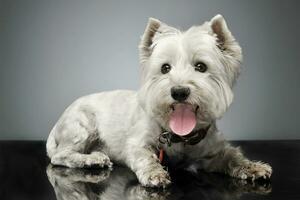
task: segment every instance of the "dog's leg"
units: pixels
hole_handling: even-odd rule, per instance
[[[98,167],[102,168],[106,166],[108,167],[112,167],[112,164],[108,156],[102,152],[99,151],[93,152],[89,154],[84,154],[74,151],[67,149],[63,150],[60,150],[59,152],[52,156],[51,161],[52,165],[59,165],[66,166],[72,168],[79,168],[88,167],[86,168],[94,167]]]
[[[204,163],[204,167],[207,171],[224,172],[230,176],[242,179],[250,179],[254,180],[260,178],[266,179],[270,177],[272,173],[272,169],[270,165],[266,163],[259,161],[251,161],[246,158],[238,147],[232,147],[229,143],[225,143],[223,149],[211,158],[206,160]]]
[[[72,168],[93,167],[101,167],[101,168],[106,166],[111,167],[112,165],[108,156],[103,152],[102,152],[100,147],[95,148],[100,142],[99,137],[92,120],[89,121],[83,118],[76,116],[64,119],[59,122],[50,133],[47,143],[47,151],[53,165],[60,165]]]
[[[143,186],[156,187],[165,187],[171,183],[170,178],[168,173],[159,162],[158,158],[157,157],[154,152],[150,148],[136,147],[131,147],[129,151],[128,152],[126,161],[128,166],[135,172],[139,181]]]

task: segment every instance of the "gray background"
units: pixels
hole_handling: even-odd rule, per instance
[[[155,17],[179,28],[185,29],[192,25],[201,24],[219,12],[225,17],[230,28],[244,49],[244,68],[241,76],[235,88],[235,100],[230,110],[218,123],[228,139],[300,139],[299,113],[300,91],[300,63],[299,59],[300,37],[300,26],[299,1],[235,0],[217,1],[213,0],[201,1],[162,0],[158,1],[87,1],[65,0],[61,1],[27,0],[0,0],[0,139],[46,139],[50,130],[64,109],[75,99],[80,96],[104,90],[121,89],[137,89],[139,85],[138,51],[137,46],[141,35],[145,27],[148,17]]]

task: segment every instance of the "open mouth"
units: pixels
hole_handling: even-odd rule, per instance
[[[173,103],[171,106],[172,111],[171,112],[169,122],[169,126],[173,133],[177,134],[178,135],[183,136],[187,135],[192,132],[196,125],[197,118],[196,115],[199,106],[196,106],[189,103]]]

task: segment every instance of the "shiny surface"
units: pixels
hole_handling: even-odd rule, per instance
[[[84,199],[92,200],[101,199],[117,200],[124,199],[200,199],[206,200],[245,199],[283,199],[287,200],[300,199],[300,140],[296,141],[250,141],[234,142],[234,145],[240,145],[249,158],[269,162],[273,168],[274,172],[270,182],[261,180],[254,183],[241,181],[219,174],[213,174],[200,172],[197,176],[184,171],[175,171],[171,170],[171,175],[173,182],[172,186],[164,190],[160,189],[148,189],[140,186],[136,180],[135,175],[126,168],[115,165],[113,171],[105,170],[74,170],[48,165],[49,162],[46,156],[44,142],[28,142],[4,141],[0,142],[0,200],[21,200],[25,199],[36,200],[65,199],[63,200]]]

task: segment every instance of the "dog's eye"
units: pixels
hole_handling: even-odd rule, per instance
[[[195,70],[203,73],[207,70],[207,68],[206,64],[205,64],[201,62],[197,62],[194,66],[195,66]]]
[[[171,66],[168,64],[166,63],[162,65],[161,68],[161,73],[164,74],[168,73],[171,69]]]

